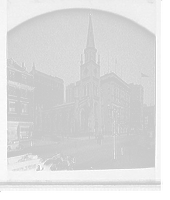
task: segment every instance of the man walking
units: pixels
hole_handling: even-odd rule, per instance
[[[123,145],[121,145],[120,152],[121,152],[121,156],[123,156],[123,153],[124,149]]]

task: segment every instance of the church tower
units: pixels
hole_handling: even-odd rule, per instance
[[[97,51],[95,47],[94,36],[92,22],[91,15],[89,15],[89,24],[88,31],[87,40],[86,47],[84,51],[85,57],[85,63],[86,63],[92,60],[92,61],[96,62],[96,53]]]
[[[83,108],[83,104],[80,103],[80,112],[81,112],[81,107],[85,112],[85,116],[84,118],[86,118],[84,127],[88,127],[88,130],[97,132],[98,131],[100,122],[99,123],[100,113],[100,67],[99,62],[100,64],[99,55],[97,60],[97,50],[95,46],[95,43],[93,29],[91,14],[89,16],[89,21],[87,37],[86,47],[84,50],[84,55],[81,55],[80,77],[80,85],[79,102],[83,102],[86,102],[86,104],[84,103],[84,107],[85,105],[89,105],[85,107],[87,108]],[[82,117],[80,113],[80,121],[83,121],[83,116]]]

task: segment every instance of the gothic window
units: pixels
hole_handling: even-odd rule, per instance
[[[97,103],[95,103],[94,106],[94,117],[97,118]]]
[[[97,69],[94,69],[94,75],[96,78],[97,74]]]
[[[95,94],[95,85],[93,85],[93,94]]]
[[[86,94],[86,86],[84,84],[84,97]]]
[[[89,69],[85,68],[84,73],[85,76],[87,76],[88,72],[88,70]]]
[[[85,127],[85,113],[82,109],[81,116],[81,127],[84,131]]]
[[[90,93],[90,86],[88,82],[87,87],[87,97]]]
[[[96,86],[96,96],[97,94],[97,84]]]

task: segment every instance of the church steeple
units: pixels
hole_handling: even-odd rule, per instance
[[[91,16],[91,13],[89,16],[89,25],[88,29],[87,40],[86,47],[84,51],[85,57],[85,63],[90,62],[88,61],[92,61],[96,62],[96,53],[97,51],[95,47],[94,37],[93,28]]]
[[[93,32],[93,28],[92,24],[91,13],[89,16],[89,25],[88,30],[87,41],[86,48],[90,47],[91,48],[95,48],[94,36]]]

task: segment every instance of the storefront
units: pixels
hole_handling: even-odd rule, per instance
[[[7,122],[7,140],[10,141],[14,140],[18,140],[17,130],[18,124],[18,122]]]
[[[20,122],[19,125],[19,136],[20,140],[29,140],[31,136],[31,131],[33,123],[29,122],[31,123],[27,122]]]
[[[8,141],[17,140],[29,140],[31,136],[31,132],[33,124],[33,118],[29,118],[13,117],[8,117],[7,122],[7,137]]]

